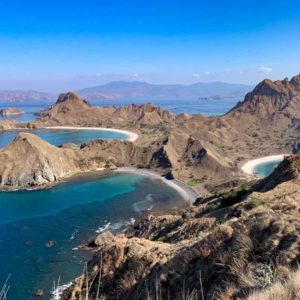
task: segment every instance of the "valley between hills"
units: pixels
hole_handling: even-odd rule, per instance
[[[172,215],[156,216],[148,214],[136,221],[134,225],[115,235],[107,231],[97,237],[91,248],[94,254],[85,273],[63,292],[62,299],[81,299],[87,296],[92,299],[300,299],[298,266],[300,258],[299,219],[299,169],[300,91],[300,75],[279,81],[263,80],[239,103],[223,116],[206,117],[202,115],[174,114],[151,104],[137,105],[133,104],[125,107],[99,107],[93,106],[74,92],[61,94],[51,107],[38,113],[38,120],[24,124],[8,120],[0,122],[0,130],[30,129],[60,126],[119,128],[138,134],[136,141],[98,140],[85,143],[79,147],[69,144],[53,146],[29,132],[21,132],[14,141],[0,150],[0,168],[1,190],[10,190],[49,187],[72,175],[101,169],[110,171],[120,167],[131,167],[151,169],[169,178],[175,178],[190,184],[201,195],[192,207]],[[253,158],[282,153],[290,154],[269,177],[259,180],[242,172],[241,165]]]

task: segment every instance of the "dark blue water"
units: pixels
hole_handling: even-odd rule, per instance
[[[43,139],[54,145],[58,146],[65,143],[73,143],[79,145],[84,142],[86,142],[97,139],[119,139],[124,140],[129,137],[125,134],[120,133],[107,130],[108,131],[86,130],[79,130],[45,129],[37,129],[35,130],[27,130],[24,132],[29,132],[37,135]],[[3,147],[11,142],[20,131],[5,131],[0,133],[0,147]]]
[[[23,103],[1,103],[0,105],[0,109],[7,107],[13,107],[18,108],[25,112],[26,113],[22,115],[10,116],[0,116],[0,121],[3,120],[16,120],[19,122],[27,122],[35,120],[37,117],[33,114],[44,109],[50,106],[51,106],[52,103],[48,102],[46,102],[41,104]]]
[[[259,165],[255,168],[255,174],[256,174],[260,177],[265,177],[271,174],[280,163],[283,160],[274,160],[276,161],[266,162]]]
[[[174,101],[168,100],[164,100],[150,101],[154,104],[166,109],[171,112],[178,114],[182,113],[195,114],[201,114],[209,116],[216,115],[223,115],[236,105],[238,101],[243,99],[234,99],[224,99],[216,100],[212,99],[206,100],[178,100]],[[95,105],[105,106],[110,105],[114,105],[118,107],[131,104],[133,100],[100,100],[98,101],[90,101]],[[144,101],[133,101],[138,104],[146,103],[148,101]]]
[[[162,107],[176,114],[184,113],[193,114],[201,114],[210,116],[215,115],[222,115],[229,111],[238,101],[243,99],[226,99],[216,100],[213,99],[209,100],[186,100],[188,101],[180,100],[173,101],[169,100],[164,100],[150,101],[154,104]],[[35,120],[37,117],[33,114],[46,108],[51,106],[54,103],[47,102],[42,104],[36,105],[30,103],[26,104],[26,103],[19,104],[3,103],[0,105],[0,109],[6,107],[16,107],[21,109],[27,113],[25,115],[5,117],[5,118],[0,116],[0,120],[3,119],[17,120],[19,122],[26,122]],[[113,105],[117,107],[132,104],[133,100],[92,100],[90,101],[93,105],[104,106]],[[134,101],[135,103],[140,104],[148,102],[141,100],[139,101]]]
[[[0,191],[0,283],[4,282],[8,274],[12,274],[10,281],[11,287],[8,299],[34,299],[33,294],[36,289],[41,288],[46,292],[45,300],[50,297],[48,293],[53,285],[53,280],[57,280],[61,275],[61,284],[68,283],[82,272],[83,265],[88,258],[89,254],[74,250],[81,243],[96,235],[96,231],[109,225],[111,230],[120,228],[123,224],[128,224],[140,213],[137,208],[146,208],[153,207],[162,212],[183,204],[180,195],[174,190],[159,181],[132,174],[120,173],[103,178],[82,178],[77,181],[61,184],[52,189],[47,190],[25,191],[6,193]],[[48,248],[45,244],[50,240],[55,241],[54,247]]]

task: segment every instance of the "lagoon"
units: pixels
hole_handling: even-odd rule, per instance
[[[15,137],[19,132],[23,131],[35,134],[41,138],[54,145],[57,146],[67,143],[71,143],[79,145],[82,143],[97,139],[115,139],[128,140],[128,134],[112,131],[107,130],[100,131],[94,130],[64,129],[35,129],[33,130],[16,130],[0,132],[0,148],[12,142]]]

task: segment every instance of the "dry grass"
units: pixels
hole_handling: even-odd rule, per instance
[[[290,274],[288,278],[285,280],[278,281],[273,284],[268,288],[264,290],[260,291],[258,290],[252,293],[247,299],[250,300],[295,300],[300,299],[300,270]]]

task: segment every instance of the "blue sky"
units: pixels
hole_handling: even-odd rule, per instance
[[[35,0],[0,0],[0,89],[33,89],[49,91],[58,91],[81,88],[105,83],[114,80],[140,80],[156,83],[186,83],[220,81],[254,84],[266,77],[276,79],[300,73],[300,1],[229,0],[225,1],[159,0],[106,0],[39,1]]]

